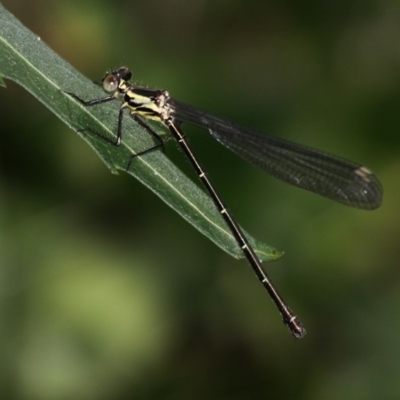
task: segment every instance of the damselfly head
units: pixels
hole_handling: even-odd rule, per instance
[[[103,78],[102,83],[103,89],[108,93],[112,93],[116,91],[118,87],[119,83],[119,78],[115,75],[111,73],[112,74],[108,74]]]
[[[112,74],[117,75],[119,78],[120,79],[127,81],[131,79],[132,75],[132,73],[130,69],[124,66],[121,66],[120,68],[115,71],[112,72]]]
[[[114,93],[118,88],[122,80],[123,81],[127,81],[131,78],[132,74],[130,70],[126,67],[121,67],[118,69],[110,72],[106,74],[102,81],[102,85],[104,90],[108,93]]]

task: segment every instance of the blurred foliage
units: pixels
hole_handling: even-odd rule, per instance
[[[255,236],[285,251],[285,258],[267,266],[277,285],[306,325],[309,333],[302,341],[294,341],[279,320],[279,316],[244,261],[234,261],[195,230],[135,180],[124,173],[113,177],[88,146],[29,94],[10,81],[0,92],[2,127],[0,190],[0,276],[1,394],[6,399],[240,399],[244,398],[315,399],[397,399],[400,395],[399,303],[400,173],[400,3],[391,0],[337,1],[182,1],[39,1],[7,0],[2,4],[60,55],[94,81],[102,77],[105,70],[124,64],[132,67],[137,83],[168,89],[173,96],[244,124],[367,164],[381,178],[385,191],[383,207],[375,212],[356,211],[278,182],[229,153],[202,131],[190,131],[192,142],[238,221]],[[166,153],[191,177],[191,169],[172,143]]]

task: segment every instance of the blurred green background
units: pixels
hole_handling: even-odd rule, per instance
[[[266,266],[280,290],[307,327],[309,333],[302,341],[294,341],[245,261],[236,261],[221,251],[140,184],[126,174],[112,175],[87,145],[34,98],[11,81],[0,92],[2,128],[0,191],[0,392],[3,399],[242,399],[255,398],[286,399],[400,399],[400,181],[400,2],[387,0],[337,1],[243,1],[178,0],[164,1],[43,1],[7,0],[2,3],[56,52],[91,79],[99,80],[107,69],[125,65],[132,67],[136,83],[166,89],[175,97],[242,124],[328,151],[367,165],[381,178],[385,191],[383,207],[373,213],[351,209],[276,181],[247,164],[216,143],[207,133],[194,132],[190,138],[228,205],[242,226],[258,238],[286,252],[282,260]],[[171,142],[166,153],[190,175],[192,170]]]

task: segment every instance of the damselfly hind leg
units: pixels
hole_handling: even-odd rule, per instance
[[[137,157],[142,156],[160,148],[165,152],[165,143],[172,137],[168,134],[164,139],[152,129],[150,125],[145,122],[139,115],[131,114],[134,120],[150,134],[158,143],[155,145],[131,156],[127,164],[126,171],[129,171],[133,159]],[[110,144],[117,147],[121,146],[122,140],[122,123],[124,115],[124,107],[120,107],[117,124],[117,132],[116,139],[114,140],[89,127],[80,129],[78,129],[78,132],[89,132]],[[86,101],[75,94],[70,92],[64,92],[86,107],[102,104],[110,101],[115,100],[115,96],[108,96],[101,98]]]

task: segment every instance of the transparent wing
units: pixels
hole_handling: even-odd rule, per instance
[[[282,139],[264,134],[255,130],[243,127],[218,117],[211,115],[196,108],[171,98],[169,103],[171,114],[177,121],[190,123],[207,129],[218,141],[248,162],[258,167],[277,178],[288,183],[350,206],[358,208],[373,210],[381,205],[383,191],[382,186],[378,179],[368,168],[350,161]]]

